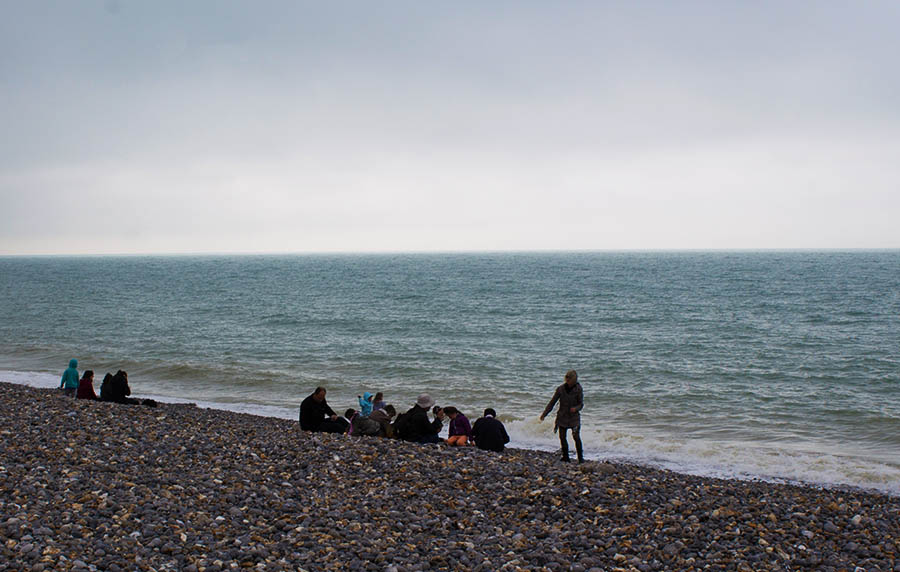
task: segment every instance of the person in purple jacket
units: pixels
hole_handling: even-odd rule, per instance
[[[451,446],[465,446],[472,438],[472,429],[469,420],[455,407],[449,406],[443,408],[444,413],[450,418],[449,431],[449,437],[445,442]]]

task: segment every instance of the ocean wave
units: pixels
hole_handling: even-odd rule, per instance
[[[603,429],[582,427],[582,437],[586,457],[591,459],[626,462],[666,469],[681,473],[730,479],[754,479],[828,487],[850,486],[900,496],[900,464],[834,452],[816,451],[793,448],[790,442],[778,446],[760,445],[750,442],[698,439],[689,440],[644,433],[636,430]],[[549,451],[559,451],[558,436],[554,434],[552,420],[540,421],[536,417],[519,420],[507,419],[506,423],[512,446]]]

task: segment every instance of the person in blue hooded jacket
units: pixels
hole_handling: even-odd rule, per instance
[[[60,388],[64,390],[65,395],[73,397],[76,395],[79,383],[79,374],[77,368],[78,363],[76,358],[69,361],[69,366],[63,373],[61,379]]]
[[[373,409],[373,394],[370,392],[365,392],[360,398],[358,395],[358,401],[360,408],[359,415],[363,417],[368,417],[372,413]]]

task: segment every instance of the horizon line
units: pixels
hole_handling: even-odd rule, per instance
[[[108,257],[112,258],[143,257],[217,257],[228,256],[232,257],[275,256],[352,256],[421,255],[506,254],[560,254],[671,253],[724,253],[829,252],[833,253],[846,252],[881,252],[900,251],[900,247],[743,247],[739,248],[630,248],[608,249],[547,249],[423,250],[323,251],[215,251],[90,253],[0,253],[0,258],[95,258]]]

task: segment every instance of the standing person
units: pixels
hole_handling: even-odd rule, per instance
[[[565,382],[557,388],[553,396],[540,417],[541,422],[550,413],[558,401],[560,405],[555,422],[555,430],[558,428],[562,453],[562,460],[566,462],[570,461],[567,439],[567,432],[571,428],[579,463],[584,462],[582,444],[580,437],[580,412],[583,407],[583,390],[577,379],[577,374],[575,370],[569,370],[565,375]]]
[[[66,396],[75,397],[79,384],[79,375],[77,369],[78,361],[74,358],[69,360],[68,368],[63,373],[61,378],[60,389],[63,389]]]
[[[369,392],[365,392],[362,396],[358,396],[358,401],[360,408],[359,414],[364,417],[368,417],[372,413],[373,409],[373,394]]]
[[[451,446],[465,446],[472,438],[472,429],[469,421],[466,416],[453,406],[448,406],[443,409],[444,413],[450,418],[449,429],[449,435],[446,443]]]
[[[301,429],[308,431],[335,433],[343,433],[349,428],[349,423],[345,420],[339,418],[326,402],[326,389],[318,386],[313,393],[303,400],[300,407],[299,420]]]
[[[472,433],[476,446],[480,449],[498,452],[502,452],[506,443],[510,441],[509,437],[502,422],[496,419],[497,414],[493,408],[486,408],[484,411],[484,416],[476,420],[472,429]]]
[[[99,398],[96,394],[92,384],[94,374],[92,370],[85,370],[79,384],[76,397],[79,399],[83,399],[98,400]]]
[[[428,421],[428,411],[435,403],[434,399],[428,394],[421,394],[412,408],[398,418],[395,424],[395,430],[401,439],[408,441],[422,443],[442,443],[439,435],[444,417],[443,411],[439,409],[435,411],[435,417],[433,421]]]

